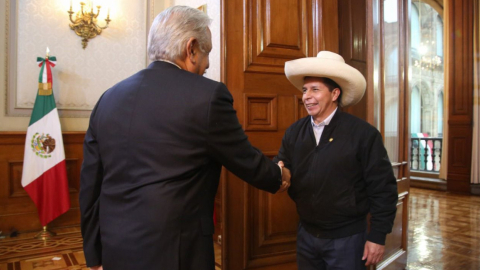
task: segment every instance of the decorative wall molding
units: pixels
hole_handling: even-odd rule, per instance
[[[284,63],[289,60],[305,57],[308,55],[307,50],[307,41],[308,37],[307,30],[307,2],[304,0],[283,2],[267,0],[255,0],[253,1],[245,1],[246,9],[246,19],[245,24],[249,27],[244,27],[245,47],[245,71],[250,72],[279,73],[284,74]],[[288,13],[290,20],[287,21],[281,17]],[[286,29],[280,32],[276,27]]]
[[[105,91],[123,79],[146,67],[147,63],[146,46],[149,25],[153,18],[154,0],[131,1],[125,0],[111,1],[110,16],[112,20],[108,28],[103,31],[101,35],[91,40],[86,49],[82,49],[81,40],[69,27],[68,12],[70,1],[30,0],[7,0],[7,32],[7,64],[6,112],[7,116],[29,116],[35,100],[38,83],[39,68],[36,64],[36,57],[45,57],[46,47],[50,48],[50,56],[57,56],[57,66],[52,69],[53,77],[53,89],[60,117],[88,117],[91,111],[101,95]],[[101,10],[100,17],[105,14],[107,10]],[[100,24],[105,22],[100,18]],[[79,9],[74,6],[74,11]]]
[[[304,117],[308,116],[308,113],[305,108],[304,105],[302,98],[302,97],[295,95],[294,96],[294,101],[295,121],[296,121]]]
[[[277,94],[251,94],[249,93],[244,95],[245,99],[245,126],[245,131],[277,131]]]

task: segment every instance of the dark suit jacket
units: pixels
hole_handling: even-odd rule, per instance
[[[237,118],[232,97],[225,85],[186,71],[166,62],[154,62],[146,69],[119,83],[104,93],[93,110],[84,143],[84,161],[82,166],[80,192],[81,223],[85,255],[88,266],[102,264],[106,270],[137,269],[197,269],[214,269],[213,238],[213,207],[222,165],[242,179],[256,187],[273,193],[277,191],[281,183],[280,169],[257,149],[251,146]]]

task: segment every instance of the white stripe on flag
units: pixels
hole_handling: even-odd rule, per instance
[[[29,184],[40,176],[46,171],[65,159],[63,141],[57,108],[55,108],[42,118],[30,126],[28,128],[26,138],[22,179],[22,186],[24,187]],[[43,158],[36,155],[31,146],[32,137],[37,133],[42,134],[50,134],[51,137],[55,139],[55,147],[54,151],[50,153],[51,157],[47,158]]]
[[[43,70],[42,78],[42,82],[45,83],[47,83],[47,77],[48,73],[47,72],[47,65],[49,65],[45,62]]]

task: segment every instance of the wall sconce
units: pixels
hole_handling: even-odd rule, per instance
[[[75,20],[71,19],[74,13],[72,9],[72,3],[70,6],[70,10],[68,11],[70,20],[72,23],[68,25],[76,34],[82,38],[83,49],[85,49],[87,45],[89,40],[101,34],[102,30],[107,28],[109,24],[110,20],[108,11],[106,20],[106,24],[103,28],[97,24],[97,18],[100,12],[101,6],[97,6],[97,11],[95,15],[93,8],[93,4],[94,3],[90,2],[90,7],[85,8],[85,3],[80,1],[81,11],[77,12]],[[90,9],[90,11],[87,10]]]

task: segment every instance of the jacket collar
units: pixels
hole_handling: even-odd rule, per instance
[[[339,122],[339,120],[342,116],[343,113],[340,108],[337,108],[337,109],[329,124],[325,126],[321,137],[319,142],[318,147],[323,147],[329,143],[333,142],[335,138],[332,137],[333,132],[337,126]]]
[[[148,65],[147,69],[166,69],[164,68],[171,69],[179,69],[179,67],[175,64],[170,62],[164,61],[154,61]]]

